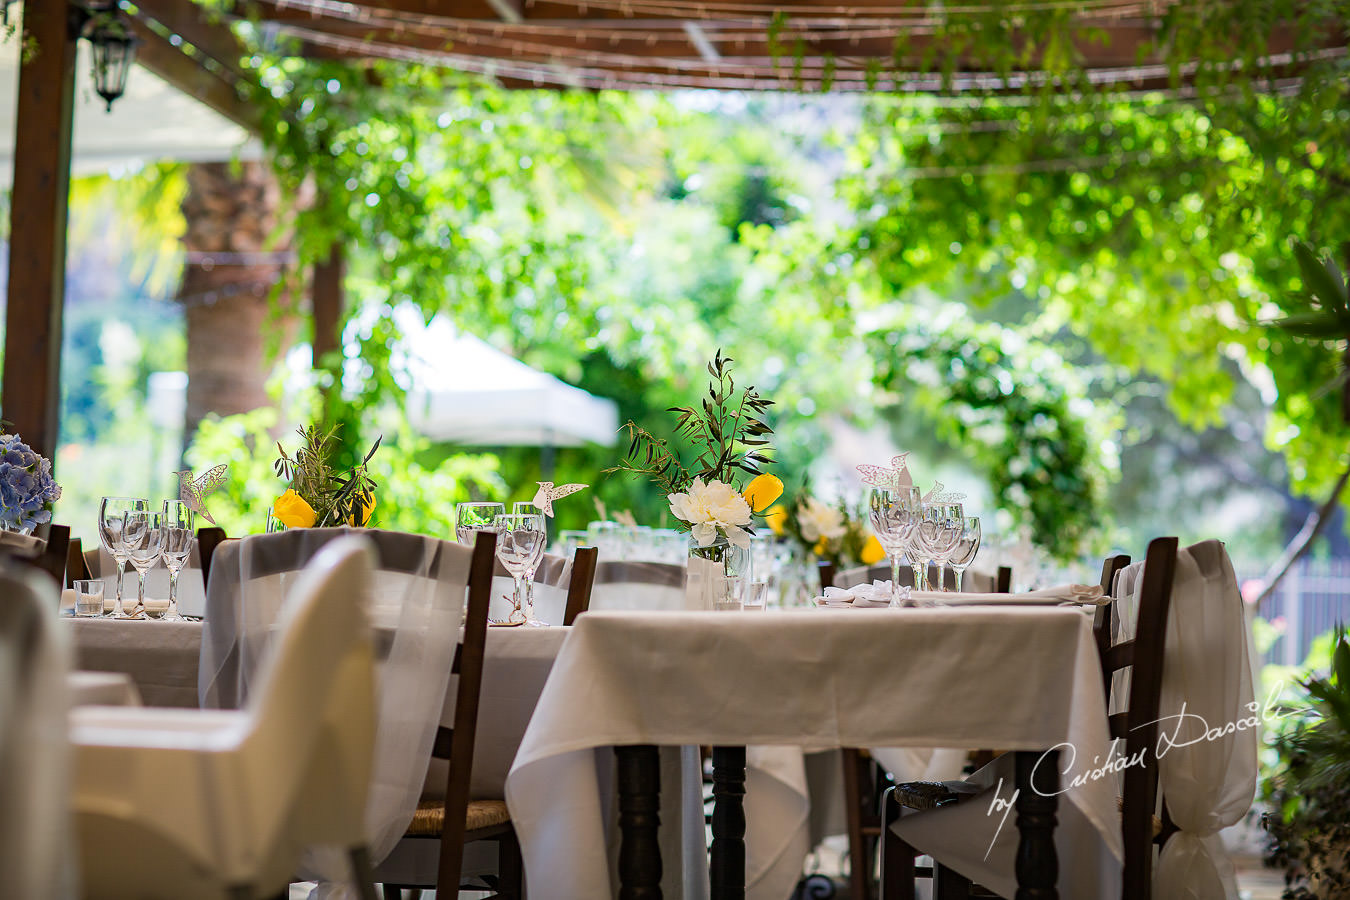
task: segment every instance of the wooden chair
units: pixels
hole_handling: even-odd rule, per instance
[[[204,589],[209,589],[209,578],[212,561],[216,550],[223,541],[227,539],[224,529],[219,527],[205,527],[198,529],[197,536],[199,557]]]
[[[598,549],[593,547],[581,547],[576,550],[572,563],[563,625],[568,626],[573,625],[577,617],[589,609],[590,597],[595,581],[596,569],[598,557]]]
[[[491,532],[478,532],[470,569],[468,606],[461,642],[456,652],[450,678],[457,678],[454,723],[452,729],[438,728],[431,756],[450,761],[444,801],[421,801],[404,838],[440,841],[436,885],[437,896],[455,897],[459,889],[464,844],[485,840],[497,841],[499,849],[497,896],[519,899],[523,894],[523,860],[504,800],[470,801],[469,794],[483,667],[496,535]],[[382,885],[385,900],[400,900],[403,888],[411,888],[416,898],[427,885],[386,884]],[[594,553],[592,549],[590,573],[593,577]]]
[[[66,583],[67,556],[70,542],[70,530],[68,526],[53,524],[46,524],[45,544],[40,540],[32,540],[26,537],[18,539],[25,541],[23,545],[5,546],[0,552],[11,558],[45,572],[53,578],[59,591]]]
[[[73,589],[75,580],[88,580],[92,578],[84,557],[81,538],[71,538],[68,547],[66,565],[66,578],[65,587]]]
[[[1143,759],[1142,765],[1126,768],[1121,808],[1125,851],[1122,900],[1151,900],[1153,850],[1175,831],[1164,815],[1160,822],[1153,814],[1158,805],[1157,719],[1161,697],[1164,645],[1178,546],[1175,536],[1152,540],[1146,557],[1134,638],[1112,644],[1111,624],[1120,598],[1113,593],[1116,576],[1129,562],[1128,556],[1109,557],[1103,564],[1102,587],[1111,597],[1111,603],[1098,607],[1094,620],[1094,631],[1109,705],[1113,674],[1128,667],[1132,670],[1127,710],[1108,716],[1110,737],[1126,741],[1123,757]],[[898,839],[888,838],[882,874],[883,900],[914,900],[914,876],[931,874],[935,879],[934,897],[940,900],[963,900],[968,897],[994,896],[937,862],[931,871],[913,866],[917,850]],[[897,818],[901,808],[930,809],[950,803],[959,803],[979,794],[963,782],[929,783],[898,784],[884,811],[888,824]]]

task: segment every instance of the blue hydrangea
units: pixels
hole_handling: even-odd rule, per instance
[[[61,488],[52,477],[50,460],[42,457],[21,441],[18,435],[0,434],[0,527],[12,530],[30,531],[38,525],[51,521],[51,512],[48,507],[61,497]]]

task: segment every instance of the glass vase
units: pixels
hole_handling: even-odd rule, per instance
[[[688,598],[690,607],[722,611],[740,610],[742,588],[751,579],[752,555],[749,548],[743,548],[729,542],[721,532],[711,544],[702,547],[691,535],[689,550]]]

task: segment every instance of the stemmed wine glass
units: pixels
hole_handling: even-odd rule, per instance
[[[919,522],[915,533],[919,555],[917,562],[922,568],[925,584],[928,565],[943,562],[954,549],[960,537],[964,521],[963,507],[960,503],[944,504],[938,503],[922,505]],[[939,590],[944,589],[939,571]],[[916,583],[921,571],[916,567]]]
[[[193,546],[195,535],[194,512],[185,502],[165,499],[161,515],[161,553],[170,577],[168,609],[163,619],[167,621],[181,621],[177,606],[177,582],[180,571],[187,563]]]
[[[122,535],[123,543],[129,560],[138,573],[138,599],[136,616],[145,611],[145,574],[159,558],[161,548],[163,515],[142,510],[124,512]]]
[[[493,530],[495,519],[505,513],[504,504],[495,502],[482,502],[480,503],[459,503],[456,509],[456,536],[459,543],[465,545],[472,545],[476,531]]]
[[[965,518],[963,527],[957,543],[948,558],[948,566],[955,572],[956,589],[958,593],[962,588],[963,572],[972,564],[978,552],[982,538],[980,518],[973,516]]]
[[[899,575],[901,559],[917,523],[917,516],[921,507],[920,492],[916,486],[873,489],[870,500],[870,518],[873,530],[882,546],[891,565],[892,575],[892,605],[900,606],[900,588]]]
[[[535,617],[530,590],[534,573],[543,555],[546,544],[546,530],[542,515],[526,514],[504,514],[496,517],[493,524],[498,536],[496,554],[498,559],[512,576],[514,584],[514,602],[517,612],[512,615],[513,621],[519,612],[523,612],[525,626],[542,626],[547,624]]]
[[[116,568],[116,595],[113,617],[124,617],[123,600],[123,571],[128,558],[128,553],[123,541],[124,516],[128,512],[147,512],[149,508],[148,500],[139,498],[115,497],[105,497],[101,499],[99,515],[99,537],[103,549],[113,557]]]

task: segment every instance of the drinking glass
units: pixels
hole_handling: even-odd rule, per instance
[[[167,612],[163,619],[170,621],[181,621],[177,608],[177,584],[179,573],[188,561],[195,540],[195,516],[191,508],[184,502],[175,500],[164,500],[162,515],[161,553],[170,577],[170,588]]]
[[[910,540],[915,530],[921,505],[921,496],[918,488],[913,486],[891,488],[877,488],[873,490],[870,499],[870,519],[873,531],[886,554],[892,570],[892,605],[901,606],[899,574],[902,555],[909,553],[912,561],[912,552],[908,550]]]
[[[741,608],[745,611],[764,611],[767,605],[768,591],[768,584],[764,581],[751,581],[744,585],[741,601]]]
[[[99,537],[103,549],[112,556],[116,565],[116,591],[113,617],[123,617],[125,613],[123,607],[123,572],[129,556],[123,542],[123,531],[124,517],[127,512],[148,512],[149,508],[148,500],[139,498],[115,497],[105,497],[101,499],[99,515]]]
[[[919,554],[918,564],[922,567],[925,583],[928,564],[943,564],[955,548],[960,537],[964,522],[963,508],[961,504],[940,504],[924,504],[921,509],[919,524],[916,530]],[[942,574],[939,570],[939,581],[938,590],[946,590],[942,581]],[[916,584],[920,572],[916,568]]]
[[[965,518],[960,537],[955,547],[949,556],[948,564],[955,573],[956,587],[957,592],[961,590],[964,571],[972,564],[979,550],[982,537],[980,519],[974,516]]]
[[[494,502],[482,502],[480,503],[461,503],[456,506],[456,535],[458,543],[471,546],[477,531],[494,529],[494,520],[505,513],[504,504]]]
[[[535,618],[532,600],[532,581],[534,573],[543,555],[547,541],[543,515],[534,514],[503,514],[496,517],[492,524],[498,535],[496,554],[498,559],[512,576],[514,585],[514,602],[516,609],[524,614],[524,624],[528,626],[542,626],[547,624]]]
[[[124,512],[122,536],[128,559],[139,575],[137,609],[132,617],[138,617],[145,609],[145,574],[159,558],[161,549],[163,514],[141,510]]]
[[[75,595],[74,615],[78,617],[101,617],[104,612],[104,596],[105,586],[101,579],[73,580],[73,587]]]

